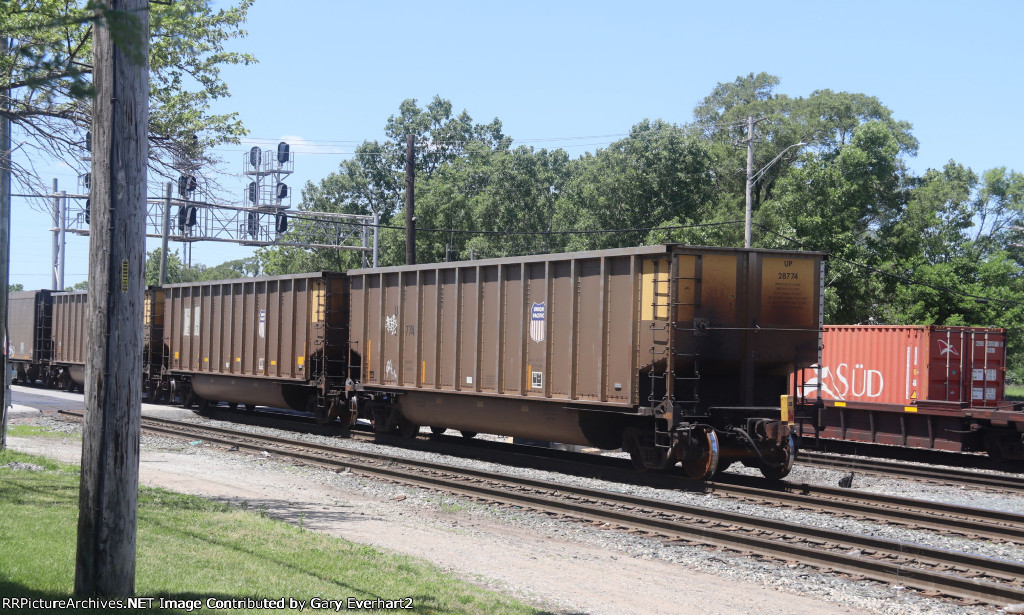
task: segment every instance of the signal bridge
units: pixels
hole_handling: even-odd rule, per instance
[[[377,240],[377,221],[375,216],[308,211],[300,212],[287,212],[282,209],[269,210],[265,207],[248,207],[216,204],[203,200],[168,196],[163,198],[151,197],[147,199],[146,237],[164,238],[164,216],[169,214],[167,236],[169,240],[183,242],[212,241],[254,246],[286,246],[351,250],[373,253]],[[89,194],[54,193],[49,196],[60,203],[62,228],[50,229],[56,233],[63,231],[84,236],[89,236]]]
[[[294,171],[294,157],[287,142],[280,142],[275,150],[253,147],[242,156],[242,172],[252,179],[243,192],[243,206],[216,204],[204,183],[193,174],[198,167],[183,153],[173,166],[181,172],[175,191],[172,183],[167,184],[164,197],[147,198],[146,236],[190,244],[199,241],[225,242],[251,246],[287,246],[362,251],[364,266],[372,255],[371,263],[376,266],[378,249],[377,216],[318,212],[291,212],[291,189],[282,181]],[[79,194],[58,193],[55,181],[53,194],[54,210],[55,260],[63,253],[64,232],[85,236],[89,235],[91,174],[85,173],[78,180]],[[84,144],[86,161],[91,145],[91,134],[87,133]]]

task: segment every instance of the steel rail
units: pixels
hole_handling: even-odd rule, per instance
[[[553,513],[619,524],[665,536],[735,549],[739,547],[774,558],[783,555],[810,564],[889,583],[901,583],[909,587],[998,605],[997,600],[1024,601],[1024,589],[1007,585],[1024,577],[1024,566],[1018,563],[818,528],[796,528],[784,522],[625,495],[499,475],[436,463],[410,460],[222,428],[144,417],[144,429],[181,437],[181,427],[194,432],[187,437],[205,433],[207,441],[261,451],[272,443],[278,454],[328,467],[338,466],[432,489],[443,489],[516,506],[524,506]],[[886,557],[912,557],[933,568],[957,566],[969,568],[970,578],[933,570],[867,558],[844,551],[853,548],[887,552]],[[829,551],[738,532],[739,528],[777,534],[812,542],[825,541],[834,543]],[[471,477],[472,483],[437,476],[417,477],[408,475],[410,467],[421,467],[433,472]],[[368,458],[372,463],[358,463],[351,459],[333,460],[289,448]],[[497,487],[480,484],[479,479],[504,483]],[[708,526],[717,524],[727,525],[726,530]],[[535,493],[516,492],[524,488],[532,489]],[[551,499],[553,493],[561,494],[558,500]],[[667,517],[687,517],[685,521]]]
[[[1024,539],[1024,516],[1009,512],[953,505],[946,503],[815,485],[786,483],[786,490],[747,486],[735,483],[717,483],[714,488],[717,493],[738,497],[747,497],[762,500],[773,500],[794,506],[811,507],[846,515],[861,514],[881,521],[896,522],[948,533],[970,534],[990,539],[1019,542]]]
[[[972,487],[988,487],[1003,490],[1024,492],[1024,477],[984,474],[961,469],[949,468],[936,468],[884,460],[841,458],[814,452],[801,450],[798,455],[797,462],[803,465],[818,467],[827,467],[848,470],[857,470],[868,473],[925,479],[945,484],[960,484]]]

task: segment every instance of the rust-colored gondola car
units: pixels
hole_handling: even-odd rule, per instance
[[[680,462],[691,477],[704,479],[735,460],[758,466],[770,478],[788,474],[793,456],[787,407],[779,407],[793,369],[817,363],[822,312],[822,253],[660,246],[349,271],[351,294],[350,378],[355,384],[361,414],[372,419],[377,430],[397,429],[412,436],[420,425],[608,448],[625,447],[639,468],[661,468]]]
[[[348,297],[344,273],[310,273],[234,280],[171,284],[165,286],[163,330],[170,395],[179,397],[188,405],[195,403],[207,408],[212,403],[264,405],[312,412],[325,422],[332,405],[344,392]]]

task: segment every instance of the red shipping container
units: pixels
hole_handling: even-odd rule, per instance
[[[1005,330],[997,328],[940,326],[851,325],[847,326],[825,326],[823,336],[822,364],[819,371],[805,370],[803,377],[803,393],[807,399],[815,399],[820,381],[822,398],[835,400],[911,405],[923,400],[957,402],[976,407],[994,407],[1004,400],[1005,350]]]

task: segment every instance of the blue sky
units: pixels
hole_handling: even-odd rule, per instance
[[[908,164],[917,174],[955,159],[979,172],[998,166],[1024,170],[1019,153],[1024,137],[1019,101],[1024,100],[1019,29],[1024,20],[1024,3],[1009,1],[714,3],[637,1],[631,2],[572,1],[288,2],[258,0],[249,12],[248,37],[231,46],[257,55],[259,65],[226,69],[223,74],[234,95],[217,109],[238,111],[256,144],[264,146],[285,138],[297,153],[291,184],[295,190],[330,173],[364,139],[380,139],[387,119],[407,97],[425,104],[438,94],[482,123],[497,117],[517,144],[565,149],[573,156],[608,145],[644,118],[691,122],[693,107],[719,83],[763,71],[780,77],[777,93],[803,97],[820,88],[876,95],[899,119],[911,122],[921,150]],[[33,289],[50,285],[50,220],[15,198],[12,225],[12,281]],[[241,196],[245,180],[237,176],[248,144],[217,149],[226,164],[220,181]],[[69,235],[65,286],[86,278],[87,239]],[[251,254],[251,248],[196,243],[192,260],[210,265]],[[56,168],[53,173],[63,187],[74,189],[75,173]]]

